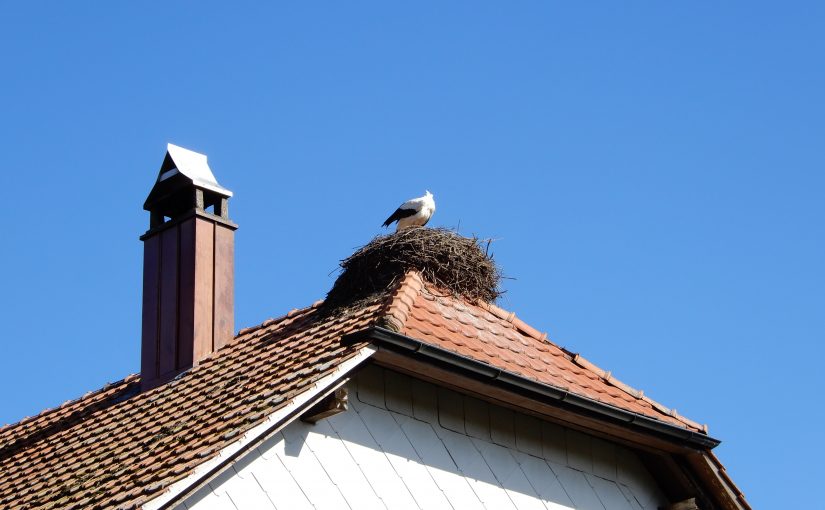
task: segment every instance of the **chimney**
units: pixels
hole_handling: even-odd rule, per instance
[[[178,374],[198,364],[200,360],[221,347],[233,337],[234,325],[234,232],[238,227],[228,217],[228,200],[233,193],[218,184],[208,165],[206,156],[174,145],[170,143],[156,182],[144,204],[144,209],[150,212],[150,229],[140,238],[144,243],[141,379],[142,389],[146,390],[169,381]]]

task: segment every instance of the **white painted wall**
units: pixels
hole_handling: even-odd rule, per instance
[[[623,510],[654,509],[667,503],[633,452],[620,446],[395,373],[370,366],[349,383],[350,410],[313,425],[295,422],[246,456],[177,508],[192,510],[405,509],[546,509]]]

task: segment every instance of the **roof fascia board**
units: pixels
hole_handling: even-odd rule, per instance
[[[469,377],[454,368],[411,356],[389,348],[379,346],[379,351],[371,358],[375,363],[389,369],[484,400],[492,404],[556,423],[562,426],[624,445],[632,449],[639,449],[654,454],[682,454],[696,451],[670,441],[629,429],[625,426],[594,417],[575,412],[562,406],[554,399],[539,400],[526,394],[507,390],[478,378]]]
[[[345,336],[344,341],[349,342],[368,340],[382,348],[388,348],[400,353],[459,370],[464,374],[486,383],[541,401],[552,401],[575,412],[604,419],[613,423],[617,423],[640,432],[660,437],[692,449],[707,450],[715,447],[722,442],[710,436],[689,430],[571,393],[565,389],[538,382],[513,373],[501,370],[476,360],[378,326]]]
[[[710,452],[703,452],[693,455],[689,455],[685,457],[687,464],[693,468],[693,472],[710,488],[710,492],[715,498],[718,505],[725,510],[750,510],[751,506],[733,481],[721,465]]]
[[[191,474],[169,486],[166,492],[147,502],[141,507],[145,510],[162,510],[170,508],[192,494],[231,465],[247,452],[253,449],[296,419],[307,409],[343,383],[342,379],[376,352],[377,348],[368,344],[354,356],[340,365],[335,371],[316,382],[314,386],[295,397],[291,403],[267,416],[263,422],[249,430],[236,441],[219,452],[217,456],[196,467]]]

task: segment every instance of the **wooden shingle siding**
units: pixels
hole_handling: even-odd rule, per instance
[[[189,510],[315,509],[523,509],[648,510],[667,504],[652,479],[632,452],[625,448],[378,367],[368,365],[348,385],[351,409],[311,426],[296,420],[177,508]]]

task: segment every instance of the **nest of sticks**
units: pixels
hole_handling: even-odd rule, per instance
[[[467,238],[449,229],[414,227],[391,234],[378,236],[340,263],[341,273],[326,298],[327,305],[335,307],[359,301],[378,292],[385,291],[400,280],[410,270],[417,270],[424,280],[451,295],[473,301],[494,302],[503,292],[499,289],[501,274],[489,252],[490,240],[482,241],[475,237]]]

